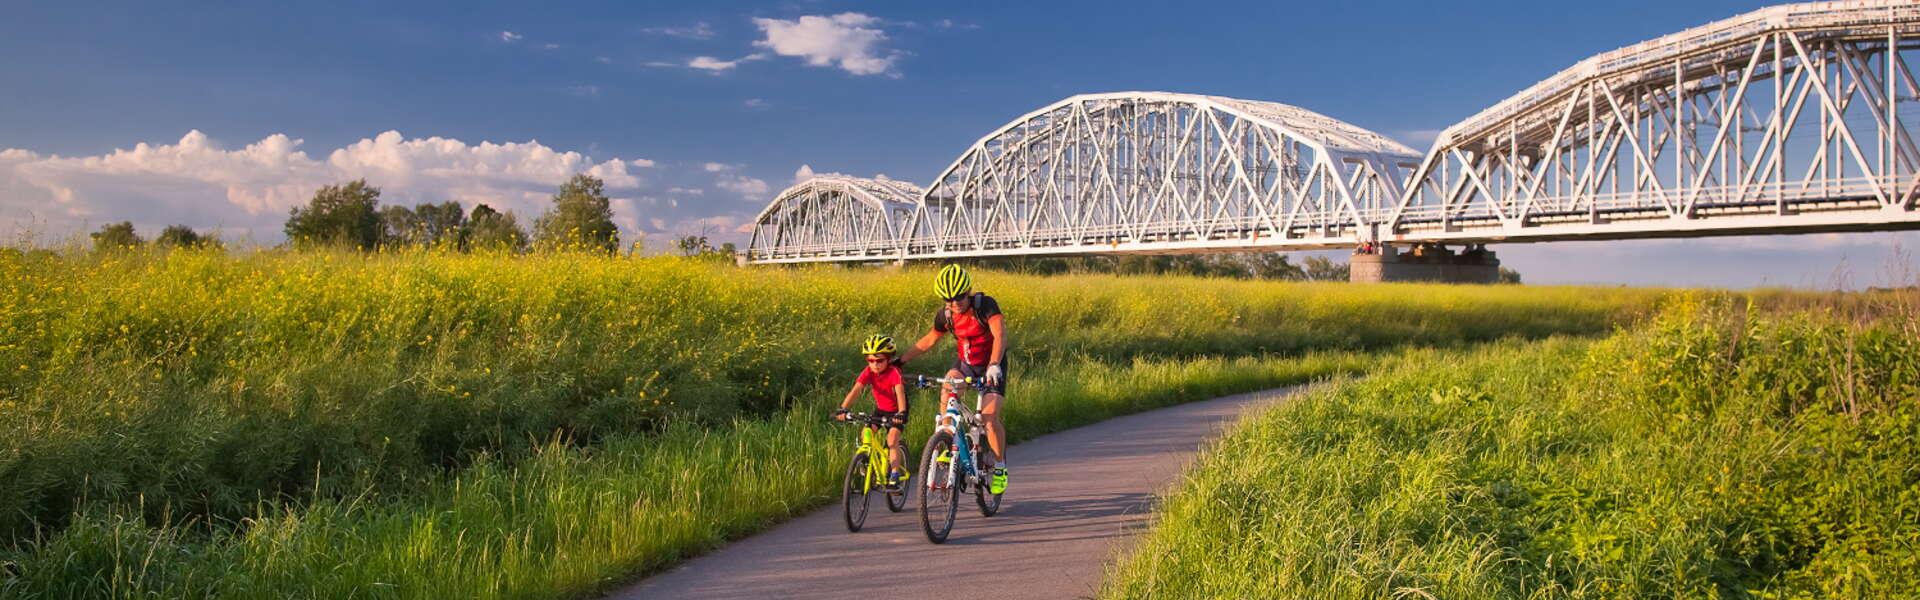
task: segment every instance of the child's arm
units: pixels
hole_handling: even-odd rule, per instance
[[[839,408],[840,412],[844,412],[848,410],[852,402],[860,393],[866,389],[867,383],[856,382],[843,400]],[[836,417],[844,420],[844,416]]]
[[[906,414],[909,412],[904,384],[896,384],[894,387],[894,394],[896,397],[896,405],[900,408],[895,417],[904,425]]]

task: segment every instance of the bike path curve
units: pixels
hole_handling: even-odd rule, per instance
[[[687,598],[810,598],[959,596],[1003,599],[1087,597],[1095,594],[1108,566],[1148,522],[1155,496],[1173,485],[1203,444],[1249,409],[1269,404],[1294,393],[1298,386],[1193,402],[1126,416],[1033,439],[1010,449],[1011,476],[1001,511],[994,517],[981,517],[970,495],[963,495],[954,530],[945,545],[929,544],[921,530],[917,496],[910,496],[906,511],[889,513],[882,497],[874,497],[864,528],[856,534],[846,531],[839,502],[691,560],[612,595],[620,599]],[[941,591],[960,582],[964,578],[970,589]]]

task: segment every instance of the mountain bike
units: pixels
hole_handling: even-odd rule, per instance
[[[989,493],[988,478],[996,461],[992,450],[984,441],[984,425],[979,414],[982,395],[971,378],[957,378],[916,376],[915,388],[925,388],[943,384],[952,386],[954,393],[945,399],[941,410],[935,414],[935,429],[923,451],[920,472],[924,482],[919,501],[923,529],[929,541],[937,544],[945,542],[954,525],[960,494],[972,493],[982,516],[992,517],[1001,506],[1001,494]],[[976,399],[971,411],[959,401],[959,395],[970,389]]]
[[[889,425],[887,417],[862,413],[847,413],[846,423],[861,426],[861,438],[849,462],[843,484],[843,512],[849,532],[858,532],[862,527],[868,512],[868,499],[875,489],[883,490],[889,512],[900,513],[906,506],[906,486],[891,486],[886,484],[890,453],[885,441],[885,428]]]

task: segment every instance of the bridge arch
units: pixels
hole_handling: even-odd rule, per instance
[[[782,191],[756,216],[747,248],[749,261],[758,262],[792,262],[834,260],[882,260],[897,256],[904,241],[905,227],[915,212],[922,190],[913,184],[884,178],[861,178],[835,174],[815,175]]]
[[[1412,176],[1387,228],[1388,238],[1427,241],[1530,241],[1920,228],[1914,202],[1920,194],[1920,148],[1914,145],[1920,87],[1908,66],[1920,44],[1920,6],[1908,1],[1873,0],[1795,4],[1762,9],[1590,57],[1443,131]]]
[[[1319,238],[1328,246],[1347,245],[1351,236],[1383,219],[1401,195],[1401,183],[1418,159],[1416,152],[1379,134],[1300,108],[1278,103],[1166,92],[1122,92],[1072,96],[1029,113],[982,137],[952,162],[925,192],[910,227],[906,257],[1125,252],[1157,252],[1312,243]]]

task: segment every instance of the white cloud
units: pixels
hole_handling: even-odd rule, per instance
[[[723,72],[733,69],[742,63],[765,59],[766,55],[762,53],[755,53],[733,60],[722,60],[708,56],[697,56],[687,62],[685,66],[690,68],[716,72]]]
[[[633,166],[643,168],[651,168],[656,166],[656,162],[653,160],[641,158],[643,159],[635,159],[630,161]]]
[[[692,26],[678,27],[654,27],[640,29],[644,33],[689,39],[709,39],[715,36],[715,32],[707,22],[698,22]]]
[[[873,75],[884,74],[897,77],[898,73],[893,71],[893,65],[901,53],[880,47],[889,38],[878,28],[881,24],[879,19],[860,13],[849,12],[830,16],[809,15],[793,20],[758,18],[752,20],[764,32],[765,38],[755,42],[755,46],[766,48],[779,55],[801,57],[811,66],[834,66],[855,75]]]
[[[550,50],[559,49],[562,45],[555,43],[547,43],[542,46],[545,49]]]
[[[695,188],[673,187],[668,190],[669,193],[696,196],[704,195],[704,189]]]
[[[523,35],[510,31],[502,31],[497,35],[502,42],[511,43],[524,39]]]
[[[793,177],[793,182],[797,184],[815,176],[815,172],[811,169],[810,165],[803,164],[795,170]]]
[[[748,110],[764,110],[770,107],[770,103],[766,100],[762,98],[749,98],[742,103]]]
[[[612,64],[613,60],[607,56],[596,56],[595,59],[598,62],[602,64]]]
[[[716,186],[722,189],[736,193],[746,198],[756,200],[763,200],[769,191],[769,185],[763,180],[743,175],[722,175],[716,182]]]
[[[48,227],[70,229],[110,221],[131,220],[144,228],[179,223],[200,227],[219,226],[254,232],[262,242],[277,238],[288,209],[303,204],[319,186],[361,178],[382,189],[385,203],[407,203],[454,200],[469,206],[482,202],[529,216],[543,210],[553,188],[572,175],[583,172],[601,178],[612,190],[636,190],[643,181],[628,169],[632,162],[616,159],[596,162],[581,153],[555,150],[536,141],[470,144],[449,137],[407,138],[392,130],[328,152],[320,159],[301,150],[302,140],[276,133],[239,149],[228,150],[195,129],[173,144],[140,144],[101,155],[73,157],[40,154],[20,149],[0,150],[0,222],[44,221]]]
[[[568,86],[568,92],[572,95],[580,97],[598,97],[600,92],[599,86],[588,84]]]
[[[703,164],[703,169],[708,172],[713,173],[729,170],[734,168],[734,166],[722,163],[714,162],[707,162]]]

